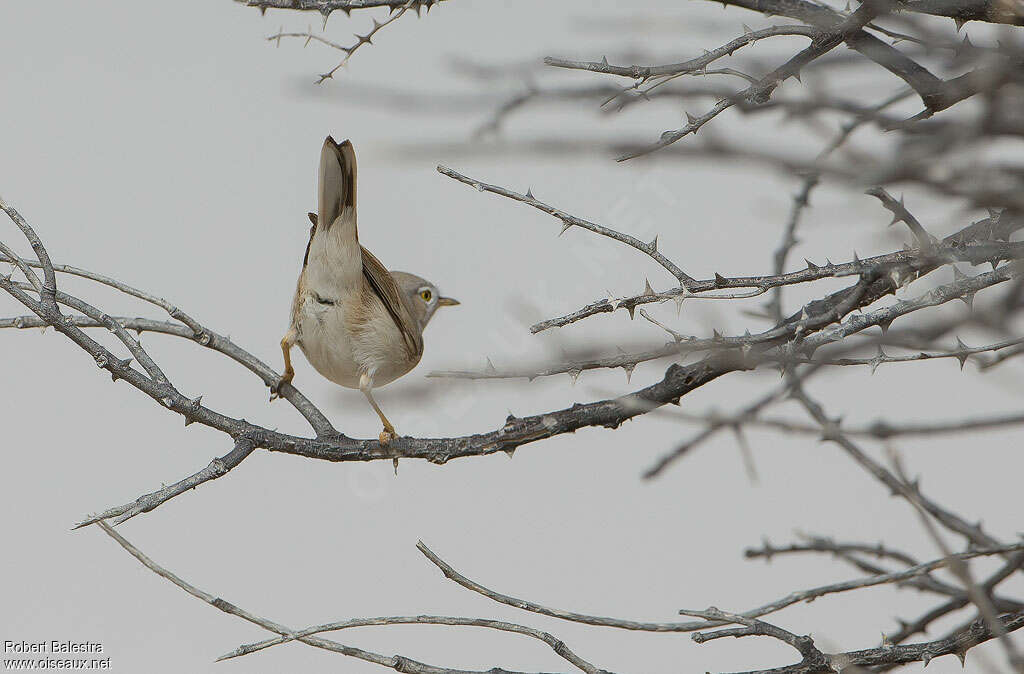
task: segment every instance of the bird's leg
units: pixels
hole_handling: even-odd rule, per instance
[[[270,400],[272,401],[280,397],[280,387],[285,384],[290,384],[293,379],[295,373],[291,362],[290,353],[290,349],[295,345],[298,336],[297,331],[294,327],[291,327],[280,342],[284,359],[285,369],[282,377],[275,385],[271,387],[271,395]]]
[[[379,440],[382,445],[387,445],[390,441],[398,436],[393,426],[384,414],[372,396],[373,380],[371,375],[364,373],[360,377],[359,387],[371,405],[378,415],[383,425],[383,429],[379,436]],[[397,458],[395,462],[397,465]]]

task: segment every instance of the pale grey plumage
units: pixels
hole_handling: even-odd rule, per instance
[[[356,165],[354,149],[348,140],[338,144],[329,136],[323,144],[320,163],[317,214],[309,214],[313,224],[293,302],[290,328],[281,342],[286,368],[281,384],[289,383],[294,374],[288,350],[297,343],[317,371],[331,381],[350,388],[360,388],[385,425],[380,440],[386,443],[396,432],[373,399],[372,390],[408,373],[419,361],[423,352],[422,332],[438,307],[459,304],[453,299],[442,297],[434,284],[414,274],[387,271],[377,258],[359,244],[356,205]]]
[[[440,292],[435,285],[423,278],[410,273],[399,271],[391,271],[390,273],[397,283],[402,296],[415,320],[421,333],[439,307],[451,305],[452,300],[441,296]],[[429,293],[429,300],[424,298],[424,293]]]

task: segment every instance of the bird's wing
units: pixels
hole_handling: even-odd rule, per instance
[[[303,265],[304,269],[307,265],[309,260],[310,250],[314,236],[316,232],[318,217],[316,213],[309,212],[307,215],[311,223],[309,238],[304,256]]]
[[[347,139],[339,144],[328,135],[323,144],[320,157],[318,195],[318,213],[316,218],[310,217],[313,225],[304,261],[305,274],[310,287],[332,296],[338,296],[343,290],[360,287],[362,272],[362,255],[358,240],[356,202],[356,160],[353,146]]]
[[[413,357],[421,355],[423,351],[423,343],[421,333],[412,316],[401,297],[401,293],[392,275],[374,255],[362,247],[363,275],[374,292],[381,301],[398,328],[408,349]]]

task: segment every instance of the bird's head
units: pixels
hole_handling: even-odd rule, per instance
[[[421,277],[401,271],[392,271],[391,273],[402,293],[403,298],[422,331],[439,307],[460,305],[460,302],[452,298],[442,296],[437,286]]]

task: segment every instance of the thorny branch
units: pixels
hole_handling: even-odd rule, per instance
[[[896,666],[920,662],[926,665],[936,658],[947,655],[956,655],[962,662],[970,649],[995,637],[992,631],[983,621],[977,620],[958,630],[949,636],[935,641],[903,645],[884,644],[875,648],[826,655],[826,664],[805,661],[789,666],[760,670],[755,674],[829,674],[835,672],[837,668],[841,671],[864,671],[864,668]],[[1024,612],[1000,615],[1001,626],[1007,633],[1024,627]]]
[[[326,16],[335,11],[341,11],[347,14],[356,10],[386,7],[394,11],[408,4],[408,0],[234,0],[248,6],[258,8],[262,13],[269,9],[279,9],[305,11],[316,11]],[[442,0],[415,0],[414,4],[417,8],[424,7],[428,9]]]
[[[933,268],[937,264],[951,264],[957,262],[980,264],[988,261],[1017,258],[1024,249],[1020,245],[991,242],[964,242],[961,237],[971,229],[967,228],[943,240],[943,244],[928,250],[912,249],[861,259],[854,255],[850,262],[836,264],[829,261],[821,265],[805,258],[806,268],[797,271],[772,275],[728,278],[716,273],[713,279],[694,280],[691,292],[683,288],[673,288],[658,292],[645,290],[642,294],[617,299],[611,298],[598,300],[568,315],[543,321],[531,326],[531,332],[536,333],[555,327],[562,327],[595,315],[625,309],[631,316],[639,305],[674,301],[678,310],[687,299],[746,299],[756,297],[772,289],[830,278],[860,275],[867,271],[890,273],[897,272],[916,274],[923,268]],[[741,295],[720,295],[712,291],[747,287],[753,289]],[[1001,231],[1007,236],[1013,232],[1004,227]]]
[[[442,174],[475,188],[479,191],[497,194],[519,202],[525,203],[554,217],[561,221],[562,227],[559,234],[563,234],[573,225],[624,243],[649,256],[677,279],[681,287],[686,288],[694,280],[658,250],[657,236],[650,242],[643,242],[630,235],[622,233],[612,229],[571,215],[564,211],[537,200],[529,188],[526,194],[521,194],[496,185],[492,185],[470,178],[442,165],[436,168]],[[650,290],[649,283],[646,288]]]
[[[388,656],[349,646],[314,635],[320,631],[331,631],[344,628],[337,626],[327,626],[322,630],[316,628],[305,634],[255,614],[195,586],[153,561],[105,522],[101,521],[97,525],[125,550],[151,571],[169,581],[187,593],[227,614],[239,617],[287,640],[296,640],[308,645],[410,674],[520,674],[500,668],[492,668],[483,672],[470,672],[431,665],[398,655]],[[542,640],[549,644],[557,654],[588,674],[599,674],[603,672],[579,657],[558,640],[547,633],[517,625],[495,621],[419,616],[406,620],[391,618],[367,619],[349,622],[365,626],[409,623],[462,625],[483,627],[521,634]],[[224,657],[235,657],[249,651],[242,647]],[[347,627],[358,626],[347,623]]]
[[[588,674],[600,674],[604,672],[568,649],[562,641],[547,632],[503,621],[442,616],[394,616],[354,619],[294,630],[255,614],[195,586],[155,562],[103,521],[96,525],[146,567],[186,592],[223,612],[239,617],[279,636],[261,642],[240,646],[218,659],[239,657],[290,641],[295,641],[400,671],[418,674],[470,674],[464,671],[430,665],[402,656],[386,656],[322,638],[318,634],[355,627],[420,624],[479,627],[528,636],[546,643],[561,657]],[[876,649],[829,655],[820,651],[809,637],[799,636],[750,615],[765,615],[756,611],[745,614],[731,614],[712,608],[705,611],[680,610],[682,614],[700,617],[700,621],[674,624],[678,629],[658,629],[654,631],[696,631],[737,623],[745,625],[743,629],[728,629],[710,633],[697,632],[692,638],[699,643],[724,636],[771,636],[791,645],[804,656],[800,664],[771,671],[788,672],[829,672],[835,663],[842,666],[927,661],[949,653],[964,657],[968,649],[993,638],[995,634],[983,623],[972,624],[949,637],[932,642],[897,647],[890,643]],[[521,600],[510,600],[483,588],[476,590],[472,582],[459,575],[430,552],[428,559],[441,564],[446,576],[491,598],[517,607],[567,620],[627,629],[648,629],[639,623],[578,615],[540,607]],[[890,577],[911,577],[948,564],[948,558],[915,567],[886,578],[847,583],[848,589],[894,581]],[[1000,616],[1000,626],[1007,634],[1024,626],[1024,611]],[[1024,543],[999,550],[977,551],[956,555],[962,559],[992,554],[1005,550],[1024,550]],[[806,599],[827,588],[794,594],[794,602]],[[486,670],[492,674],[502,674],[510,671],[500,668]],[[425,553],[429,552],[421,542],[418,547]]]
[[[303,38],[306,46],[313,40],[343,52],[344,56],[334,67],[318,76],[318,84],[333,78],[336,72],[346,66],[355,52],[365,45],[369,45],[378,32],[399,19],[409,10],[415,8],[418,14],[421,6],[426,6],[428,10],[432,5],[434,0],[407,0],[401,4],[391,5],[393,14],[384,21],[374,20],[372,28],[364,35],[356,34],[354,43],[345,46],[314,34],[309,30],[302,32],[286,32],[282,31],[267,37],[267,41],[273,41],[280,45],[281,38]],[[331,9],[320,9],[324,16],[325,25]]]

